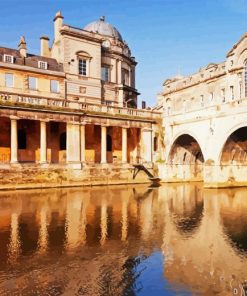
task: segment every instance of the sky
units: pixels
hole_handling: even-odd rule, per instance
[[[168,78],[178,74],[187,75],[197,72],[199,68],[213,62],[223,62],[227,53],[247,30],[247,0],[7,0],[0,0],[0,46],[17,48],[21,34],[25,36],[29,53],[39,54],[40,46],[39,37],[46,34],[53,40],[53,19],[57,11],[61,10],[64,17],[64,23],[80,28],[104,15],[107,21],[114,25],[120,32],[128,44],[138,63],[137,68],[136,86],[140,93],[139,101],[145,100],[151,106],[155,105],[157,93],[161,92],[163,82]]]

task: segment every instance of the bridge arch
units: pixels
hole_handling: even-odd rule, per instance
[[[227,135],[221,145],[221,149],[219,155],[219,163],[223,165],[238,164],[247,164],[247,123],[243,123],[233,127],[227,134]]]
[[[200,145],[197,139],[188,133],[182,133],[175,138],[169,152],[167,160],[168,166],[170,170],[172,170],[171,174],[177,179],[188,180],[186,179],[194,180],[203,181],[203,172],[204,156]]]

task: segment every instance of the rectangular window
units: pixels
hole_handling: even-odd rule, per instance
[[[222,102],[226,102],[225,93],[225,89],[223,89],[225,88],[221,89],[221,94]]]
[[[87,60],[85,59],[79,59],[79,75],[87,76]]]
[[[41,69],[45,69],[46,71],[47,67],[47,62],[39,61],[38,62],[38,67]]]
[[[9,63],[14,63],[14,57],[13,56],[4,54],[4,62]]]
[[[58,93],[59,91],[59,82],[56,80],[51,80],[50,83],[50,89],[52,93]]]
[[[129,71],[125,69],[122,69],[122,84],[129,86]]]
[[[234,87],[232,86],[230,86],[230,94],[231,100],[234,100]]]
[[[109,82],[110,80],[109,73],[110,75],[110,68],[105,66],[104,65],[101,69],[101,79],[106,82]]]
[[[37,79],[38,78],[34,77],[29,76],[28,79],[28,81],[29,89],[33,90],[37,90]]]
[[[5,86],[8,87],[13,87],[14,85],[14,79],[13,74],[5,73]]]

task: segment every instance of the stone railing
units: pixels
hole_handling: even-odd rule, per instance
[[[69,110],[73,110],[84,111],[85,113],[89,113],[108,114],[112,116],[131,116],[140,118],[157,119],[161,117],[161,112],[149,110],[128,108],[114,106],[94,104],[76,101],[67,100],[59,99],[46,98],[30,96],[26,96],[17,94],[13,94],[0,92],[0,102],[7,102],[18,103],[28,105],[32,105],[33,107],[38,106],[65,108]]]
[[[192,119],[197,119],[204,118],[210,116],[216,116],[220,114],[226,114],[230,113],[234,114],[234,112],[238,113],[241,112],[240,109],[244,112],[246,112],[247,106],[247,98],[243,98],[245,99],[235,100],[220,103],[216,101],[214,104],[201,105],[191,106],[186,108],[182,108],[178,110],[174,110],[170,109],[168,113],[165,107],[164,110],[163,117],[166,118],[172,118],[172,120],[176,121],[177,119],[185,121]]]

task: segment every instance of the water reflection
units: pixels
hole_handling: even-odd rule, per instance
[[[150,291],[156,295],[175,295],[179,293],[183,295],[197,294],[202,295],[237,295],[242,293],[247,279],[247,215],[247,189],[221,190],[205,190],[199,185],[181,185],[177,184],[151,189],[146,186],[73,189],[32,191],[0,192],[0,295],[20,294],[25,295],[150,295]]]

